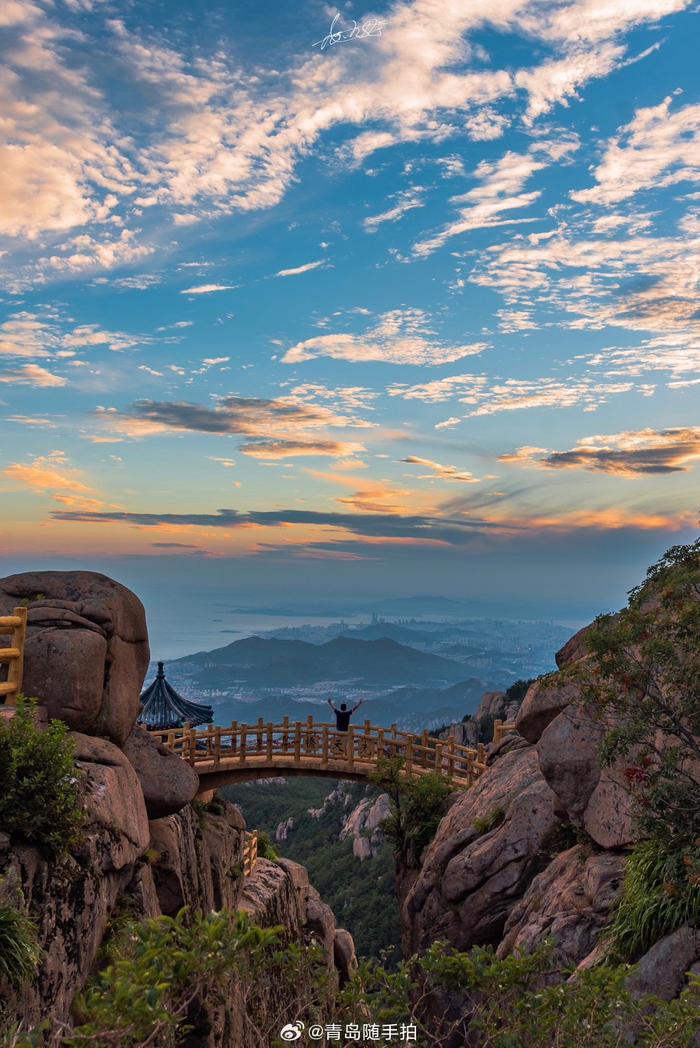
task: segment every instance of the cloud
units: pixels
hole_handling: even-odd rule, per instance
[[[80,496],[92,493],[92,489],[84,483],[79,472],[69,467],[67,458],[63,452],[56,450],[44,456],[38,456],[30,463],[14,463],[3,470],[3,475],[13,481],[36,492],[67,493]]]
[[[555,141],[535,142],[526,153],[519,154],[509,150],[497,161],[482,161],[472,175],[479,182],[474,188],[451,199],[453,205],[464,205],[458,208],[458,218],[427,239],[418,242],[412,247],[416,256],[424,257],[433,253],[453,237],[478,229],[527,220],[502,217],[505,212],[527,208],[541,196],[541,190],[524,192],[524,187],[533,174],[545,168],[549,163],[567,159],[579,146],[578,137],[570,135]]]
[[[596,185],[589,189],[572,192],[571,197],[577,202],[608,206],[618,203],[645,189],[657,189],[686,181],[696,181],[700,175],[700,104],[687,105],[675,111],[671,110],[673,100],[670,95],[657,106],[638,109],[633,119],[608,144],[602,160],[594,171]]]
[[[410,385],[395,383],[389,386],[388,395],[394,397],[398,396],[407,400],[416,399],[431,403],[439,403],[470,394],[476,388],[485,387],[488,381],[485,375],[461,374],[436,380]]]
[[[417,479],[430,479],[435,476],[442,480],[457,481],[469,483],[477,483],[479,478],[475,477],[471,472],[459,470],[457,467],[450,465],[445,465],[426,459],[415,456],[408,456],[400,461],[422,466],[432,471],[426,475],[420,475]]]
[[[180,294],[199,295],[231,290],[238,288],[241,285],[227,285],[215,284],[206,284],[193,286],[180,291]]]
[[[282,358],[283,363],[294,364],[324,356],[353,362],[374,361],[395,364],[409,364],[435,366],[480,353],[488,347],[488,343],[480,342],[462,345],[452,345],[435,338],[426,312],[416,309],[397,309],[382,314],[375,325],[363,335],[344,333],[317,336],[298,343],[289,349]]]
[[[241,452],[249,456],[263,460],[274,460],[287,458],[307,456],[320,457],[345,457],[365,450],[364,445],[353,442],[341,442],[325,440],[305,441],[281,440],[269,440],[246,443],[240,447]]]
[[[283,269],[274,274],[278,277],[286,277],[298,275],[323,267],[327,264],[325,259],[320,260],[304,264],[293,268]]]
[[[241,435],[254,438],[296,440],[309,432],[327,428],[350,427],[364,428],[368,425],[359,419],[337,413],[322,405],[306,403],[291,397],[272,399],[230,396],[219,398],[214,407],[183,401],[163,401],[143,400],[135,403],[126,411],[101,408],[95,414],[100,423],[110,431],[128,436],[141,437],[171,432],[184,431],[225,435]]]
[[[660,430],[648,429],[582,438],[570,451],[550,451],[541,448],[523,447],[508,455],[501,456],[501,461],[551,469],[583,469],[629,477],[687,472],[689,464],[700,459],[700,427],[677,427]]]
[[[132,525],[138,527],[189,527],[218,528],[230,530],[254,526],[276,528],[282,525],[312,526],[337,529],[367,538],[406,539],[434,544],[462,545],[470,541],[475,533],[502,525],[493,525],[486,521],[465,517],[443,518],[438,516],[418,515],[402,516],[394,513],[330,512],[290,509],[241,512],[231,509],[221,509],[213,513],[143,513],[120,511],[53,511],[52,518],[59,520],[89,523],[111,523]]]
[[[64,387],[67,383],[66,379],[51,372],[39,365],[33,364],[26,364],[13,371],[6,371],[0,374],[0,383],[6,384],[29,385],[39,388],[49,388]]]
[[[402,218],[404,214],[412,210],[426,206],[417,187],[395,193],[396,204],[382,213],[364,218],[363,225],[366,231],[370,233],[376,232],[378,226],[386,222],[395,222]]]

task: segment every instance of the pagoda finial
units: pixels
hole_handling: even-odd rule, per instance
[[[164,671],[164,662],[160,660],[157,664],[158,669],[157,670],[157,677],[162,678],[165,676]]]

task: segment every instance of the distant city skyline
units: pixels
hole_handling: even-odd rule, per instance
[[[684,0],[586,0],[356,3],[234,4],[95,0],[10,0],[0,13],[0,186],[0,571],[86,567],[118,577],[141,595],[161,634],[185,605],[208,611],[214,602],[336,607],[422,593],[463,600],[492,612],[579,621],[619,605],[651,561],[698,533],[700,436],[699,242],[700,109],[696,5]]]

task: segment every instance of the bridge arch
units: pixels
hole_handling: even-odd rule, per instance
[[[402,775],[409,780],[436,771],[446,776],[456,788],[468,788],[486,768],[486,753],[484,745],[474,748],[459,745],[452,737],[446,740],[434,738],[427,731],[417,734],[398,730],[396,726],[379,727],[366,720],[363,726],[351,726],[347,732],[340,732],[332,723],[314,721],[311,717],[304,722],[290,722],[288,718],[277,724],[260,720],[254,725],[232,723],[229,727],[211,725],[199,730],[186,727],[150,733],[197,770],[200,780],[200,794],[234,783],[278,776],[319,776],[365,781],[377,768],[379,759],[396,757],[402,760]]]

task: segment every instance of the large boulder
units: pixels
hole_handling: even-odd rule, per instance
[[[150,856],[153,863],[153,876],[162,912],[174,916],[184,905],[195,911],[207,912],[224,908],[233,909],[237,907],[242,883],[241,872],[242,868],[245,822],[239,809],[228,801],[214,811],[187,806],[177,814],[151,821]]]
[[[505,926],[503,938],[497,950],[499,958],[514,953],[530,953],[547,939],[553,940],[556,961],[564,967],[577,965],[587,957],[594,948],[612,907],[621,893],[626,857],[620,852],[593,852],[581,844],[558,854],[541,874],[535,877],[522,899],[512,910]]]
[[[628,987],[632,993],[638,996],[653,994],[669,1002],[681,992],[687,981],[687,973],[692,970],[697,976],[700,963],[700,929],[685,925],[657,942],[639,960],[628,980]]]
[[[458,796],[441,822],[425,854],[420,871],[408,891],[402,909],[406,952],[424,951],[435,939],[445,939],[463,951],[477,944],[497,944],[509,914],[548,859],[547,849],[558,824],[553,807],[554,796],[541,774],[535,748],[514,738],[471,789]]]
[[[82,770],[84,778],[84,792],[88,831],[98,832],[100,839],[100,865],[103,870],[119,870],[137,860],[149,846],[149,827],[143,795],[137,775],[128,759],[120,749],[105,739],[87,736],[80,733],[71,733],[77,766]]]
[[[568,706],[579,698],[580,690],[576,682],[563,680],[556,673],[535,680],[528,690],[515,720],[516,728],[520,735],[533,744],[538,742],[547,726]]]
[[[122,748],[135,770],[141,785],[149,818],[158,819],[178,812],[194,799],[199,789],[199,777],[194,769],[140,726],[135,726]]]
[[[17,574],[0,580],[0,614],[7,614],[20,603],[28,603],[28,632],[25,653],[23,692],[46,705],[50,717],[64,720],[72,730],[88,734],[105,735],[118,744],[124,743],[139,713],[141,687],[150,660],[145,614],[142,604],[130,590],[106,576],[91,572],[46,571]]]
[[[590,716],[583,705],[572,702],[544,730],[537,746],[541,771],[557,799],[557,809],[586,831],[601,848],[620,848],[635,841],[632,798],[627,787],[622,764],[603,769],[600,759],[600,746],[606,730],[605,726]]]

